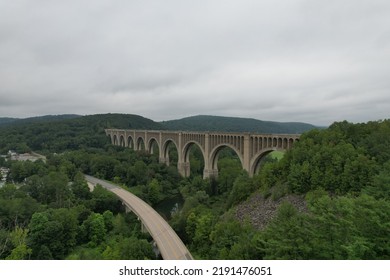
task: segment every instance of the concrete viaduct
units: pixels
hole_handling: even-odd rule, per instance
[[[209,132],[160,131],[141,130],[106,129],[106,135],[111,138],[111,144],[131,148],[135,150],[140,150],[144,149],[151,154],[156,144],[159,149],[159,159],[160,163],[169,164],[169,146],[171,142],[176,146],[178,153],[178,171],[184,177],[190,176],[190,165],[189,156],[192,145],[198,146],[202,152],[205,163],[203,178],[218,177],[218,153],[225,147],[229,147],[235,151],[239,158],[243,167],[252,177],[258,169],[260,161],[269,153],[273,151],[284,151],[292,148],[294,142],[299,140],[299,134],[261,134],[239,133]]]

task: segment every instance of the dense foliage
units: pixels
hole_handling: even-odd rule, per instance
[[[161,129],[161,125],[151,120],[135,115],[113,114],[106,114],[104,115],[94,115],[82,117],[73,117],[69,119],[61,120],[48,118],[23,120],[16,122],[11,126],[0,126],[0,154],[4,154],[10,150],[14,150],[20,153],[29,152],[32,150],[47,153],[59,153],[68,150],[75,150],[85,148],[101,148],[108,143],[103,129],[110,128],[139,129]]]
[[[71,138],[48,138],[46,145],[35,145],[33,139],[41,137],[43,132],[32,133],[29,127],[23,133],[17,126],[0,136],[0,149],[6,150],[8,146],[22,143],[29,149],[51,151],[58,149],[57,154],[48,153],[47,162],[14,162],[2,160],[1,164],[10,167],[9,184],[0,189],[0,258],[17,259],[118,259],[125,258],[132,259],[155,258],[150,242],[150,237],[140,232],[140,226],[135,217],[124,213],[120,203],[112,194],[99,187],[90,193],[81,174],[85,173],[117,183],[136,194],[160,211],[160,206],[168,201],[173,201],[168,213],[163,213],[188,247],[195,258],[202,259],[390,259],[390,121],[369,122],[365,124],[335,123],[328,129],[311,131],[303,134],[298,143],[280,160],[268,158],[262,166],[260,173],[252,179],[243,171],[239,160],[230,148],[222,149],[218,159],[219,173],[218,179],[202,180],[203,158],[195,146],[191,150],[191,178],[181,178],[177,171],[175,149],[170,150],[170,167],[159,163],[157,154],[152,155],[110,145],[102,130],[108,121],[97,117],[98,121],[94,129],[80,125]],[[276,209],[275,217],[263,223],[261,228],[256,228],[251,219],[259,213],[247,212],[247,219],[238,219],[237,212],[238,206],[255,194],[264,197],[264,204],[272,205]],[[294,195],[304,207],[296,208],[287,198]],[[55,133],[62,126],[57,123],[47,128]],[[98,131],[98,135],[86,140],[86,136]],[[57,147],[53,144],[63,140],[63,144]],[[73,140],[77,145],[69,145]],[[253,205],[248,209],[258,209]],[[180,207],[173,207],[178,202]]]
[[[288,184],[290,191],[302,194],[312,190],[322,189],[332,194],[358,194],[372,191],[372,195],[389,198],[388,189],[381,185],[381,181],[386,181],[386,177],[390,175],[390,121],[384,121],[356,125],[345,122],[333,124],[328,130],[313,130],[303,135],[298,143],[286,155],[281,161],[268,168],[261,175],[261,182],[264,187],[272,187],[277,181]],[[379,194],[381,188],[384,192]]]
[[[18,187],[13,184],[7,184],[0,189],[0,259],[113,259],[152,259],[156,258],[150,243],[150,238],[140,232],[140,225],[135,216],[126,214],[121,203],[116,196],[98,185],[91,193],[82,174],[75,169],[69,169],[68,162],[64,160],[58,163],[50,159],[47,165],[41,161],[35,163],[27,162],[10,162],[11,175],[15,176],[24,183],[18,183]],[[32,166],[40,170],[34,176],[22,170],[27,170]],[[16,164],[19,168],[15,169]]]

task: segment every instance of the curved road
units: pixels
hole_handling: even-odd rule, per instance
[[[117,195],[123,203],[137,215],[153,238],[157,245],[164,260],[191,260],[193,259],[189,251],[175,232],[169,225],[154,209],[141,199],[129,192],[113,184],[85,174],[85,179],[90,183],[94,185],[99,184],[110,191]]]

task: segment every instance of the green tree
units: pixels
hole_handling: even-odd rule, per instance
[[[210,240],[212,241],[212,245],[210,249],[210,254],[212,258],[225,260],[226,259],[230,259],[234,260],[241,259],[256,259],[257,255],[257,251],[255,250],[253,238],[255,233],[254,229],[248,223],[242,224],[230,215],[217,223],[210,235]]]
[[[116,214],[120,212],[123,212],[123,208],[122,204],[118,198],[111,192],[102,187],[101,185],[97,184],[92,192],[91,208],[94,212],[103,213],[107,210],[111,211],[112,213]]]
[[[87,182],[86,182],[82,173],[78,172],[74,177],[74,179],[71,186],[71,190],[74,195],[76,199],[83,200],[87,200],[91,199],[92,195],[88,186]]]
[[[13,246],[10,239],[10,232],[7,230],[6,230],[0,226],[0,259],[5,259],[11,252],[13,248]]]
[[[273,220],[271,222],[264,232],[258,234],[254,240],[257,253],[265,259],[310,259],[312,256],[312,245],[311,240],[312,234],[309,225],[307,217],[298,213],[296,209],[289,203],[283,203],[280,207],[278,211],[277,217]]]
[[[38,201],[44,204],[51,205],[57,208],[61,208],[70,205],[72,196],[72,192],[68,183],[68,179],[65,174],[58,172],[51,171],[48,175],[41,177],[37,175],[34,175],[28,178],[25,188],[27,192],[34,198]]]
[[[390,200],[390,160],[383,165],[382,169],[378,174],[373,177],[372,183],[366,186],[363,191],[365,193],[376,198],[377,199],[381,199]]]
[[[353,206],[350,199],[341,197],[340,199],[333,199],[327,195],[318,198],[314,203],[309,204],[311,212],[314,214],[311,225],[316,227],[312,231],[312,243],[314,247],[313,250],[318,259],[348,259],[348,251],[345,249],[356,241],[356,230],[352,220]]]
[[[232,190],[229,195],[227,202],[227,208],[229,208],[232,206],[236,205],[241,202],[248,198],[256,189],[257,188],[252,179],[248,176],[247,172],[242,172],[242,173],[239,177],[238,176],[234,182]]]
[[[146,185],[148,180],[148,174],[147,176],[148,169],[146,163],[142,161],[139,160],[135,162],[134,166],[130,167],[127,174],[127,179],[129,186],[144,185]]]
[[[114,216],[112,212],[108,210],[107,210],[102,214],[103,216],[104,222],[107,232],[112,230],[114,227],[114,223],[113,225],[114,220]]]
[[[241,165],[238,159],[227,157],[226,157],[219,160],[218,163],[220,171],[219,172],[217,181],[218,181],[218,194],[230,192],[233,186],[233,184],[235,180],[239,175],[241,173],[242,169]]]
[[[147,240],[142,239],[138,239],[133,236],[131,237],[120,237],[116,239],[107,242],[111,245],[107,245],[105,249],[102,254],[103,258],[109,260],[136,260],[155,259],[155,255],[152,247]]]
[[[23,229],[17,226],[11,234],[11,238],[14,248],[11,252],[11,254],[6,258],[9,260],[19,260],[28,259],[29,257],[32,253],[32,249],[28,247],[27,243],[26,242],[26,238],[28,233],[28,229]]]
[[[4,187],[0,188],[0,227],[3,226],[11,230],[18,226],[23,227],[28,224],[33,213],[37,212],[41,209],[41,205],[34,199],[29,196],[21,189],[17,189],[16,186],[7,183]]]
[[[104,241],[107,231],[105,224],[105,221],[103,215],[98,213],[92,213],[88,218],[87,220],[82,223],[81,229],[86,237],[88,242],[89,247],[95,247],[99,245],[102,241]]]
[[[78,223],[76,211],[65,209],[48,209],[47,211],[39,213],[35,213],[32,217],[29,227],[28,243],[33,251],[32,258],[36,259],[40,256],[40,252],[44,246],[47,246],[46,255],[50,255],[55,259],[62,259],[76,245],[76,237],[78,230]]]
[[[153,205],[157,204],[161,199],[161,188],[159,183],[157,179],[152,179],[147,188],[148,193],[147,196],[148,199],[151,203]]]
[[[334,194],[359,193],[368,185],[372,182],[373,178],[377,171],[377,164],[374,158],[367,153],[366,147],[357,145],[358,141],[350,139],[346,131],[350,130],[351,125],[346,123],[332,125],[328,130],[313,130],[302,135],[299,142],[295,144],[293,149],[286,153],[284,158],[279,162],[261,172],[259,176],[261,184],[264,184],[266,189],[272,187],[278,180],[282,183],[287,182],[292,192],[299,193],[305,193],[311,190],[321,188]],[[363,136],[358,134],[358,138]]]
[[[91,171],[94,175],[103,179],[112,180],[115,176],[115,166],[119,164],[119,161],[109,156],[105,155],[95,155],[91,160]]]
[[[352,221],[355,228],[356,242],[357,244],[359,241],[359,246],[352,244],[349,249],[352,247],[353,250],[349,252],[349,258],[366,259],[390,259],[390,244],[388,238],[390,231],[390,204],[389,200],[385,200],[383,199],[377,200],[370,196],[366,195],[362,195],[354,199],[349,199],[352,203]]]
[[[12,164],[10,169],[9,178],[15,182],[21,182],[28,177],[29,174],[27,169],[25,163],[21,161],[17,161]]]
[[[210,235],[213,229],[214,223],[214,216],[210,213],[205,213],[200,215],[196,218],[195,227],[195,231],[193,235],[191,248],[194,248],[201,258],[207,259],[210,258],[210,248],[211,244]],[[187,227],[187,233],[189,230]]]

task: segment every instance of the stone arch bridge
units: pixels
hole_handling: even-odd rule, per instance
[[[260,161],[269,153],[273,151],[284,151],[292,148],[294,142],[299,140],[299,134],[261,134],[239,133],[213,132],[195,132],[173,131],[132,130],[115,129],[106,129],[106,135],[110,137],[113,145],[128,147],[137,150],[145,149],[148,153],[153,153],[153,148],[157,145],[159,149],[159,162],[169,164],[169,146],[172,142],[176,147],[178,152],[178,171],[184,177],[190,176],[190,165],[189,156],[192,145],[198,146],[202,153],[205,163],[203,178],[218,177],[218,154],[225,146],[233,149],[240,159],[243,168],[248,172],[250,176],[254,175],[259,166]]]

